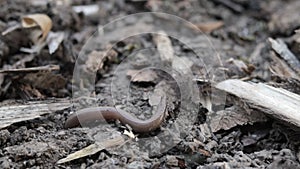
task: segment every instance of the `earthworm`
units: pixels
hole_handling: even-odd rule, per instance
[[[107,121],[118,120],[122,123],[124,124],[128,124],[133,130],[137,132],[144,133],[152,131],[158,128],[161,124],[166,114],[167,107],[166,102],[166,97],[165,95],[161,97],[161,100],[158,106],[157,111],[152,117],[146,120],[141,120],[133,116],[129,113],[123,110],[115,108],[116,107],[96,107],[86,108],[82,109],[77,112],[72,114],[66,121],[65,126],[65,128],[70,128],[80,126],[81,123],[86,124],[97,121],[102,121],[106,120]]]

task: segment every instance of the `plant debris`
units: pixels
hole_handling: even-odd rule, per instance
[[[199,169],[214,168],[300,168],[299,99],[300,91],[299,62],[300,58],[299,17],[299,1],[265,0],[218,0],[204,1],[188,0],[180,1],[134,0],[94,1],[48,0],[2,0],[0,14],[0,157],[0,168],[181,168],[195,168]],[[118,121],[111,121],[90,127],[85,126],[68,129],[64,128],[67,116],[84,107],[116,107],[126,111],[142,121],[151,118],[161,101],[162,93],[166,95],[166,116],[161,121],[160,127],[153,131],[138,134]]]

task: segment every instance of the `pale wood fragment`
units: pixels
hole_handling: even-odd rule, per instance
[[[80,150],[68,155],[66,158],[60,159],[57,163],[57,164],[61,164],[67,162],[84,157],[90,155],[92,155],[104,149],[111,148],[116,146],[121,145],[125,143],[125,139],[121,136],[117,136],[117,137],[110,139],[109,139],[102,141],[98,141],[93,144],[90,145]]]
[[[257,83],[252,83],[244,82],[240,80],[233,80],[229,80],[223,81],[217,84],[216,87],[217,88],[232,94],[248,102],[250,107],[257,109],[287,123],[287,124],[291,124],[295,126],[300,128],[300,96],[296,94],[280,88],[276,88],[265,84],[260,83],[256,84]]]
[[[29,120],[40,117],[42,115],[53,113],[53,112],[65,109],[71,106],[70,100],[66,99],[62,99],[60,100],[51,100],[35,101],[31,101],[24,103],[15,103],[17,102],[11,103],[0,103],[0,129],[4,128],[14,123]]]

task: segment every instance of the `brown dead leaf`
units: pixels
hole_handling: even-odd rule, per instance
[[[55,74],[49,71],[44,71],[46,72],[39,71],[41,72],[33,73],[29,73],[24,76],[20,81],[21,82],[28,84],[36,88],[43,89],[48,89],[52,90],[63,89],[61,88],[65,87],[66,81],[61,75]]]
[[[224,24],[224,22],[222,21],[214,21],[216,22],[211,22],[201,23],[195,24],[197,27],[198,28],[202,31],[206,33],[209,33],[223,26]]]
[[[102,69],[105,57],[106,57],[105,52],[101,51],[92,51],[88,56],[85,67],[86,67],[86,70],[90,72],[95,72],[101,69]]]
[[[266,121],[266,119],[264,115],[263,114],[256,111],[248,110],[252,112],[251,113],[247,113],[247,111],[243,108],[235,106],[219,111],[210,115],[210,125],[212,132],[216,132],[223,129],[223,130],[227,130],[238,125],[243,125],[256,122]]]
[[[24,100],[30,100],[34,98],[43,99],[45,98],[45,95],[41,94],[40,91],[27,84],[23,85],[19,85],[18,87],[20,91],[19,93],[20,97]]]
[[[151,69],[147,69],[143,70],[128,70],[126,75],[130,77],[132,82],[155,82],[158,77],[156,73],[152,70]]]
[[[89,72],[93,73],[103,69],[104,63],[105,62],[113,62],[117,60],[118,53],[114,50],[112,48],[111,50],[109,46],[106,48],[109,50],[105,51],[97,51],[95,50],[88,54],[88,56],[84,66],[85,66],[86,71]]]
[[[58,70],[61,68],[57,65],[48,65],[44,66],[28,68],[20,68],[16,69],[0,70],[0,74],[4,73],[11,76],[16,84],[21,84],[25,86],[23,87],[17,86],[21,91],[25,91],[23,93],[25,99],[28,95],[29,97],[34,96],[41,98],[41,95],[37,89],[43,89],[53,91],[64,88],[66,83],[66,80],[62,76],[58,74],[54,74],[52,71]]]
[[[29,15],[23,16],[21,22],[23,27],[26,28],[30,28],[38,26],[41,29],[42,33],[42,37],[40,39],[41,41],[45,40],[45,39],[52,27],[52,20],[47,15],[43,14],[33,14]]]

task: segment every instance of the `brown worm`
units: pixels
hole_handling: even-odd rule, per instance
[[[80,126],[80,124],[86,124],[91,123],[97,121],[102,121],[107,120],[105,121],[118,120],[124,124],[128,124],[133,130],[137,132],[144,133],[152,131],[158,128],[161,124],[166,114],[167,105],[166,104],[166,96],[162,96],[161,100],[158,106],[157,111],[150,119],[145,120],[141,120],[133,116],[129,113],[125,111],[120,109],[116,109],[115,107],[99,107],[85,108],[80,110],[76,113],[74,113],[67,119],[65,124],[65,128],[70,128]]]

